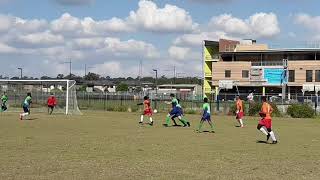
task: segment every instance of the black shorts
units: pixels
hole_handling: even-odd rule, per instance
[[[24,113],[30,113],[29,107],[25,106],[23,106]]]
[[[53,109],[55,107],[52,105],[48,105],[48,109],[49,108]]]

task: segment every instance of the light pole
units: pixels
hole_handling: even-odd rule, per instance
[[[22,79],[22,73],[23,69],[21,68],[16,68],[20,70],[20,79]]]
[[[92,67],[87,67],[86,63],[85,66],[85,76],[87,76],[87,70],[91,68],[94,68]]]
[[[69,79],[71,79],[72,69],[72,63],[71,58],[69,61],[61,63],[64,64],[69,64]]]
[[[154,71],[156,75],[155,84],[156,88],[155,101],[155,109],[157,109],[157,94],[158,86],[157,88],[158,84],[158,81],[157,83],[158,79],[158,70],[157,69],[153,69],[153,71]]]

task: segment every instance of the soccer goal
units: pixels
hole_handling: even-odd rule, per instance
[[[57,100],[57,104],[55,108],[54,113],[63,113],[68,115],[73,114],[81,114],[78,106],[76,90],[76,81],[72,80],[12,80],[0,79],[0,97],[5,93],[8,97],[7,105],[8,107],[7,111],[12,112],[20,112],[21,110],[22,104],[27,94],[29,91],[32,95],[31,113],[34,112],[48,112],[47,104],[47,100],[49,96],[54,95]]]

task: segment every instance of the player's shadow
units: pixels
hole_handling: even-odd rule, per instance
[[[268,144],[268,142],[267,141],[263,141],[260,140],[256,141],[256,143],[261,144]]]
[[[28,119],[23,120],[25,121],[33,121],[39,119],[37,118],[30,118]]]

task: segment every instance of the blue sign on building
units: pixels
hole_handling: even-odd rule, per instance
[[[283,83],[281,82],[286,83],[287,83],[288,80],[287,79],[286,74],[284,70],[285,69],[279,68],[265,68],[264,71],[264,79],[266,80],[268,84],[273,85],[280,85]]]

